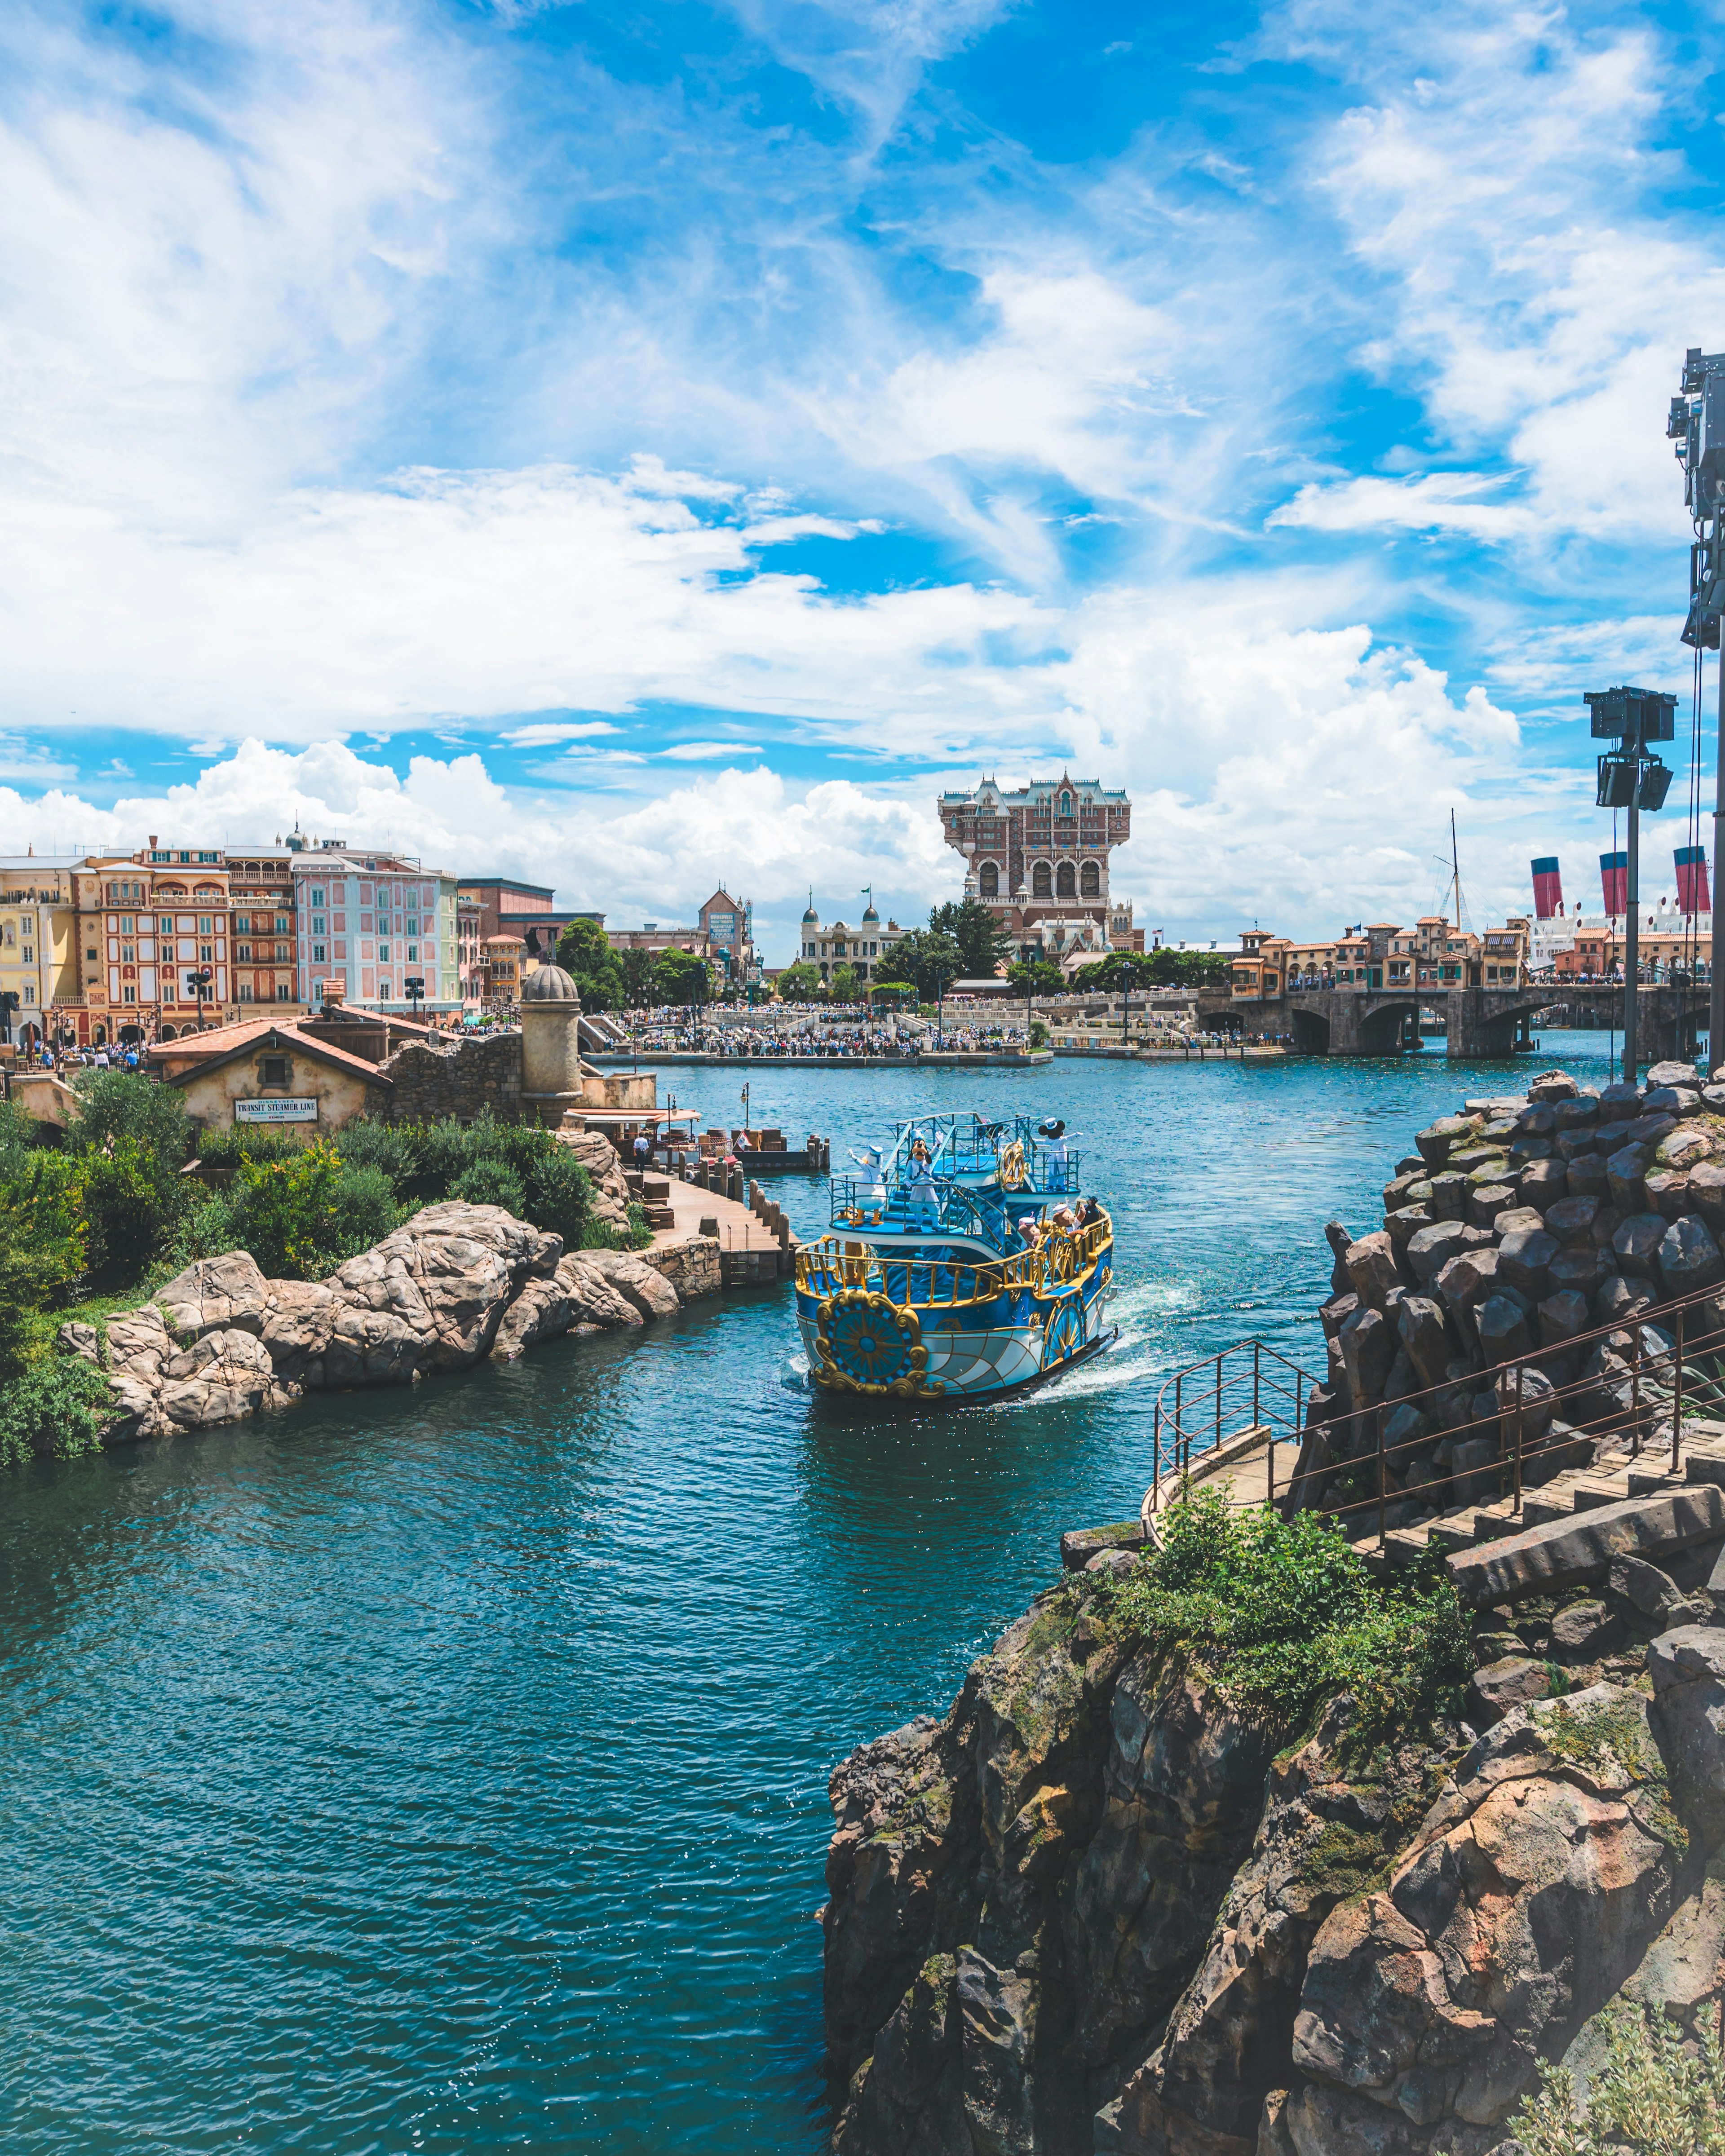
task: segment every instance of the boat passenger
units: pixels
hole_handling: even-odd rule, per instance
[[[914,1230],[924,1230],[939,1226],[935,1187],[932,1179],[931,1158],[925,1142],[919,1137],[913,1141],[910,1154],[907,1196],[911,1219],[910,1224]]]

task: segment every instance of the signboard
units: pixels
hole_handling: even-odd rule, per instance
[[[318,1113],[318,1101],[314,1097],[274,1097],[236,1100],[234,1103],[235,1122],[275,1123],[316,1122]]]

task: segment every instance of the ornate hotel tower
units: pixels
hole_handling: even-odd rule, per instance
[[[1038,940],[1034,924],[1044,920],[1096,922],[1104,949],[1109,939],[1109,854],[1130,837],[1131,805],[1124,792],[1102,789],[1097,782],[1075,781],[1064,771],[1058,781],[1034,781],[1019,791],[1004,792],[992,780],[984,780],[973,792],[942,794],[938,809],[947,842],[966,858],[965,893],[990,906],[1017,942]]]

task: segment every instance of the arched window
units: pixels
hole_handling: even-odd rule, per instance
[[[1100,873],[1098,865],[1093,861],[1086,861],[1082,864],[1081,873],[1081,893],[1085,898],[1094,899],[1100,896]]]
[[[1033,896],[1036,898],[1047,898],[1052,896],[1052,881],[1050,865],[1045,861],[1039,861],[1033,867]]]
[[[999,871],[998,864],[989,860],[981,864],[979,872],[979,894],[985,898],[998,898],[999,889]]]
[[[1064,817],[1070,817],[1072,814],[1073,798],[1069,792],[1063,792],[1060,798],[1060,814]]]
[[[1076,889],[1075,870],[1070,861],[1064,861],[1060,864],[1057,875],[1056,896],[1065,898],[1075,896]]]

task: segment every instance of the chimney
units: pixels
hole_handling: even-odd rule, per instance
[[[147,842],[149,848],[152,850],[157,849],[158,842],[157,834],[149,834]]]

